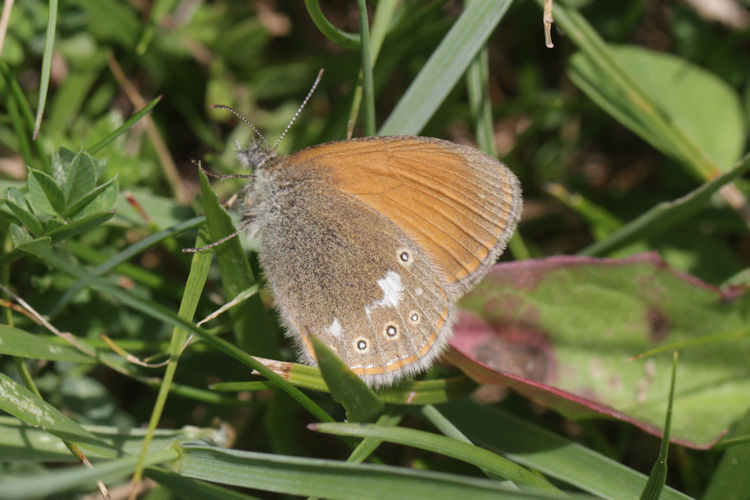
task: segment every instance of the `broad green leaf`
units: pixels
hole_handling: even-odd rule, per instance
[[[77,153],[66,148],[61,147],[52,154],[52,174],[55,181],[59,186],[65,185],[67,177],[70,171],[71,166],[77,155]]]
[[[68,208],[66,215],[72,216],[77,218],[84,217],[99,212],[111,210],[116,202],[119,190],[119,187],[116,176],[101,185],[85,193],[78,201]]]
[[[9,224],[9,232],[13,243],[16,249],[33,255],[37,255],[47,249],[51,246],[51,238],[47,236],[38,238],[34,238],[23,228],[13,223]]]
[[[659,113],[666,113],[664,119],[677,131],[679,136],[703,153],[719,171],[726,171],[740,158],[745,140],[745,128],[739,99],[731,87],[714,75],[686,60],[667,54],[640,47],[607,45],[607,49],[612,58],[659,107]],[[685,149],[675,144],[675,140],[649,118],[650,111],[639,107],[630,97],[627,90],[610,77],[608,71],[600,69],[583,53],[577,53],[570,60],[571,79],[599,105],[621,122],[664,153],[682,162],[690,164],[697,160],[685,157]]]
[[[0,354],[36,359],[43,359],[57,361],[65,361],[75,363],[87,363],[96,362],[96,359],[86,355],[69,345],[60,343],[55,337],[44,335],[36,335],[5,325],[0,325]]]
[[[48,236],[52,238],[53,242],[57,243],[58,242],[90,230],[99,226],[115,215],[113,211],[109,212],[97,213],[75,220],[68,224],[59,227],[53,230],[48,232]]]
[[[26,243],[20,244],[16,246],[16,249],[26,253],[38,256],[51,247],[52,243],[51,238],[47,237],[41,237]]]
[[[373,421],[384,411],[384,404],[366,383],[348,368],[335,354],[330,348],[314,336],[310,337],[321,372],[331,394],[335,400],[344,406],[349,421],[358,422]]]
[[[33,393],[4,374],[0,373],[0,409],[33,426],[38,427],[64,440],[75,443],[82,447],[111,457],[115,456],[115,449],[109,444],[100,439],[63,414],[53,406],[41,399]]]
[[[28,206],[24,196],[18,189],[12,188],[7,190],[4,201],[19,221],[35,236],[41,236],[43,232],[43,226],[36,216],[27,209]]]
[[[745,443],[732,446],[725,451],[718,465],[714,470],[707,488],[703,496],[703,500],[721,500],[734,497],[738,492],[745,492],[750,491],[750,474],[746,474],[750,467],[750,441]],[[750,436],[750,412],[749,410],[731,431],[728,436]]]
[[[13,243],[16,247],[20,245],[27,244],[35,240],[34,239],[33,236],[24,228],[12,222],[9,226],[9,232]]]
[[[13,203],[21,207],[25,210],[29,209],[28,208],[25,196],[23,192],[17,187],[12,184],[7,187],[5,192],[4,199]],[[22,186],[19,182],[18,187]]]
[[[93,159],[85,152],[79,152],[76,155],[67,173],[64,184],[64,192],[67,207],[73,205],[95,188],[96,184],[96,170]]]
[[[35,169],[28,169],[28,185],[29,189],[28,202],[36,212],[51,215],[55,215],[63,213],[65,209],[65,201],[63,192],[50,175]]]
[[[598,259],[578,257],[558,257],[496,265],[482,283],[462,300],[463,307],[473,312],[460,315],[454,330],[452,361],[477,381],[506,385],[572,418],[611,417],[632,423],[649,432],[660,435],[668,399],[671,358],[658,355],[634,361],[629,358],[659,347],[680,349],[680,382],[675,393],[672,441],[696,448],[707,448],[746,412],[750,398],[750,328],[747,323],[747,313],[750,309],[750,295],[739,288],[722,290],[673,270],[655,254],[644,254],[625,259]]]

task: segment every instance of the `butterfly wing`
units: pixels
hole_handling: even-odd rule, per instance
[[[521,210],[521,190],[517,179],[509,169],[492,157],[472,148],[437,139],[407,136],[393,136],[358,139],[324,144],[303,150],[290,157],[290,161],[314,170],[331,185],[388,218],[424,251],[447,286],[449,295],[455,300],[482,278],[504,249],[516,226]]]
[[[307,362],[314,363],[314,352],[309,342],[309,335],[316,335],[334,350],[349,367],[371,385],[388,385],[405,375],[417,373],[427,367],[440,352],[450,334],[453,304],[439,275],[422,250],[392,221],[313,175],[302,165],[295,163],[295,168],[282,168],[274,183],[286,187],[275,194],[274,207],[263,214],[261,262],[289,332],[298,342],[302,356]]]

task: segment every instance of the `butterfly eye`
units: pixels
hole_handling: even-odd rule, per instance
[[[397,256],[399,263],[405,266],[409,266],[413,261],[413,257],[411,251],[407,249],[399,249],[397,252]]]
[[[366,352],[368,349],[368,344],[366,340],[362,338],[356,340],[354,344],[355,344],[356,349],[362,353]]]
[[[396,326],[392,324],[388,324],[385,329],[385,333],[388,337],[393,338],[395,338],[398,334],[398,330]]]

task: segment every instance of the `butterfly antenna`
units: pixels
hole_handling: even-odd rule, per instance
[[[240,113],[234,109],[228,106],[219,104],[215,104],[210,106],[214,109],[224,109],[229,111],[251,128],[251,129],[262,141],[265,145],[267,149],[270,149],[270,145],[266,139],[260,131],[244,116]]]
[[[196,248],[183,248],[182,251],[184,253],[193,253],[205,251],[218,246],[236,237],[240,234],[247,228],[249,224],[243,224],[234,232],[221,238],[218,240],[204,246]]]
[[[292,126],[311,97],[316,89],[322,78],[323,72],[324,74],[324,69],[320,69],[320,70],[312,86],[307,95],[280,136],[274,145],[272,149],[274,152],[278,146],[283,138]]]

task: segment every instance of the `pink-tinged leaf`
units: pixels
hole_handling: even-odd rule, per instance
[[[584,257],[556,257],[495,265],[486,279],[463,299],[447,358],[477,382],[504,385],[571,418],[611,417],[629,422],[651,433],[660,436],[669,392],[671,357],[667,352],[633,361],[629,358],[663,345],[681,344],[674,406],[671,441],[695,448],[709,448],[750,406],[750,297],[743,286],[723,290],[671,269],[656,253],[647,253],[624,259],[600,259]],[[689,343],[716,334],[724,334],[709,342]]]

